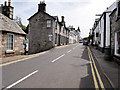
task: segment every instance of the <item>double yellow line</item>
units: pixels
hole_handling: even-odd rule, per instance
[[[96,78],[98,78],[100,86],[102,89],[103,90],[105,90],[105,88],[101,79],[100,75],[98,71],[94,60],[91,52],[89,47],[87,47],[88,49],[88,54],[90,61],[91,62],[93,63],[90,63],[91,68],[92,72],[92,76],[93,76],[94,83],[96,90],[100,90],[99,89],[98,83]],[[96,72],[96,76],[95,74]],[[95,70],[94,71],[94,69],[95,69]]]

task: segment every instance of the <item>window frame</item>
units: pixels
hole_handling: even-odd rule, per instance
[[[12,34],[8,33],[7,36],[7,40],[6,47],[6,51],[14,51],[14,34]],[[13,49],[8,49],[8,35],[12,35],[13,37],[13,46],[12,44]]]
[[[117,52],[118,47],[119,47],[117,42],[118,40],[118,36],[117,36],[119,32],[120,34],[120,31],[116,31],[118,32],[115,32],[115,38],[114,36],[115,40],[114,44],[115,42],[114,46],[115,44],[114,53],[115,56],[119,56],[120,58],[120,54],[118,53]]]
[[[52,26],[52,20],[51,19],[47,19],[46,22],[46,26],[47,28],[51,28]],[[47,22],[50,21],[49,23]],[[49,25],[48,26],[48,24],[49,24]]]

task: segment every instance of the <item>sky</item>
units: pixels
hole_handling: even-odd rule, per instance
[[[116,0],[44,0],[46,4],[46,12],[52,16],[58,16],[59,18],[59,20],[61,20],[61,16],[64,16],[65,18],[66,25],[67,27],[71,25],[77,29],[79,25],[81,32],[81,37],[87,37],[89,34],[90,29],[93,27],[94,22],[96,18],[99,18],[99,16],[94,16],[97,14],[102,14],[106,9],[106,8],[111,6]],[[12,5],[14,8],[14,19],[17,16],[21,18],[22,19],[22,23],[27,26],[29,22],[28,21],[27,19],[32,16],[32,15],[38,11],[38,3],[39,5],[40,1],[44,1],[42,0],[10,0],[12,1]],[[0,0],[0,4],[5,3],[3,2],[8,0]]]

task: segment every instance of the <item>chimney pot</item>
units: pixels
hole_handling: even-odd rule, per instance
[[[11,0],[8,0],[8,6],[11,6]]]
[[[7,6],[7,1],[5,1],[5,6]]]
[[[1,4],[1,7],[3,7],[3,4]]]
[[[62,22],[64,22],[64,16],[62,16]]]

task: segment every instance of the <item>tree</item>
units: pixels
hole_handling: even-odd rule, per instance
[[[21,28],[25,33],[27,28],[26,26],[22,24],[22,21],[20,17],[16,16],[16,18],[14,20]]]

